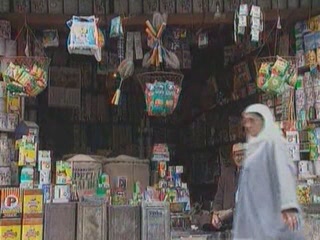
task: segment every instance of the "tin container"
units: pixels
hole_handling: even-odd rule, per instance
[[[98,15],[102,15],[109,14],[110,12],[110,1],[108,0],[94,0],[94,14]]]
[[[208,12],[209,8],[208,7],[208,0],[193,0],[193,13],[201,13]]]
[[[115,14],[119,14],[120,16],[127,15],[129,11],[129,4],[128,0],[118,0],[114,1],[114,12]]]
[[[10,1],[8,0],[1,0],[0,3],[0,13],[5,13],[10,12]]]
[[[272,7],[272,1],[270,0],[257,0],[257,5],[261,7],[262,10],[270,10]],[[291,0],[288,2],[292,1],[292,2],[296,0]]]
[[[80,15],[92,15],[93,13],[93,1],[91,0],[79,0],[78,4],[79,12]],[[118,1],[120,0],[116,0]]]
[[[23,218],[41,218],[43,215],[43,195],[41,190],[37,189],[25,189],[23,193]]]
[[[14,11],[16,13],[30,13],[30,0],[15,0],[13,1]]]
[[[108,223],[109,235],[108,240],[122,240],[126,239],[135,240],[141,240],[141,208],[138,206],[109,206],[108,211]]]
[[[46,0],[30,0],[31,2],[31,12],[34,13],[42,13],[40,14],[48,13],[48,1]]]
[[[78,13],[78,0],[66,0],[64,1],[64,5],[63,9],[65,10],[63,10],[64,14],[73,15],[79,14]]]
[[[45,205],[44,229],[44,239],[49,240],[76,240],[76,217],[77,203],[51,203]]]
[[[235,10],[239,3],[239,0],[238,1],[232,0],[225,0],[221,1],[211,0],[212,5],[216,8],[218,8],[214,5],[216,5],[218,1],[220,5],[220,12],[231,12]],[[270,2],[270,6],[271,4],[270,0],[267,0]],[[210,2],[210,0],[209,0],[209,4]],[[209,7],[210,9],[210,6]]]
[[[0,239],[7,240],[5,239],[12,240],[21,240],[21,219],[17,218],[12,218],[14,219],[0,219]]]
[[[30,219],[23,219],[22,222],[22,239],[31,240],[43,240],[43,219],[41,218],[34,218]]]
[[[287,0],[272,0],[272,9],[287,9]]]
[[[48,9],[50,14],[63,14],[63,0],[48,0]]]
[[[169,203],[165,202],[142,202],[142,235],[141,240],[170,240],[170,216]]]
[[[174,0],[161,0],[160,3],[160,12],[164,13],[173,14],[176,12],[176,1]]]
[[[135,15],[137,14],[141,14],[143,11],[143,5],[142,1],[131,0],[127,0],[129,1],[129,14]]]
[[[10,167],[0,167],[0,187],[6,186],[10,186],[11,184],[11,171]]]
[[[97,240],[95,239],[103,240],[107,240],[108,227],[107,220],[107,208],[105,203],[80,202],[77,209],[77,240]]]
[[[0,37],[6,39],[11,39],[11,23],[9,21],[5,20],[0,20]]]
[[[176,0],[176,7],[177,13],[192,13],[192,0]]]
[[[311,1],[309,0],[300,0],[300,8],[310,8],[311,6]],[[293,1],[291,0],[287,2]]]
[[[290,9],[294,9],[299,8],[299,0],[289,0],[288,3],[288,8]],[[260,0],[262,1],[264,0]]]
[[[146,14],[152,14],[154,12],[159,11],[159,1],[157,0],[144,0],[143,3],[144,4],[143,7],[143,12]]]

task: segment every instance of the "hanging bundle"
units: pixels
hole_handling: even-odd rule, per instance
[[[153,17],[153,25],[148,19],[146,22],[146,32],[148,36],[148,45],[151,49],[151,51],[145,54],[143,61],[143,67],[155,66],[155,67],[159,68],[165,64],[168,67],[174,69],[180,69],[180,63],[178,58],[175,53],[171,52],[164,47],[162,42],[162,38],[164,31],[166,28],[166,21],[159,13],[155,13]]]
[[[114,95],[111,102],[114,105],[118,105],[119,103],[121,92],[121,87],[124,80],[130,77],[134,74],[134,65],[133,61],[125,59],[125,60],[122,61],[118,67],[117,71],[121,79],[119,86]]]
[[[10,93],[22,96],[29,96],[34,97],[41,93],[47,86],[48,82],[48,70],[51,59],[43,56],[32,56],[32,52],[30,47],[31,43],[36,43],[39,47],[43,48],[43,45],[39,42],[31,29],[25,20],[24,26],[20,30],[17,36],[16,40],[20,37],[22,33],[26,32],[26,39],[25,56],[9,56],[1,58],[1,70],[4,81],[5,80],[7,89]]]

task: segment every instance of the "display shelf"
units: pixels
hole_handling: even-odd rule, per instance
[[[55,14],[39,14],[31,13],[27,15],[15,13],[1,13],[1,19],[9,20],[13,26],[20,26],[24,24],[26,16],[27,23],[34,28],[41,29],[50,26],[59,29],[67,29],[66,22],[72,17],[71,15]],[[169,14],[167,23],[168,25],[191,26],[197,26],[208,27],[216,25],[225,24],[233,25],[234,12],[222,13],[220,17],[215,17],[215,13]],[[320,8],[316,8],[309,11],[309,9],[297,8],[299,9],[289,9],[279,10],[273,9],[265,12],[265,21],[277,21],[279,13],[282,20],[288,20],[288,23],[293,23],[303,19],[305,19],[315,15],[320,14]],[[135,16],[129,16],[124,18],[123,23],[126,27],[140,27],[144,26],[146,20],[153,17],[150,15],[139,15]],[[114,14],[110,15],[96,15],[100,20],[100,26],[105,27],[109,25],[111,19],[117,15]]]
[[[11,133],[15,132],[15,129],[8,129],[0,128],[0,133],[3,132],[7,133]]]

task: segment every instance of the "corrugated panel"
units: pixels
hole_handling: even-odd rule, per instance
[[[108,240],[141,240],[141,217],[140,219],[141,214],[139,206],[110,206],[108,212],[108,219],[109,219],[108,223],[109,235]]]
[[[94,203],[84,202],[78,204],[77,230],[77,240],[107,240],[107,208],[105,203]]]
[[[45,205],[44,233],[44,239],[49,240],[76,240],[76,217],[77,203],[51,203]]]

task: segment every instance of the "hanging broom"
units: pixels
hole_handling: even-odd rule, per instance
[[[116,91],[111,101],[111,104],[115,105],[119,105],[119,103],[121,92],[121,87],[124,80],[132,76],[134,72],[134,64],[132,60],[128,60],[126,59],[122,61],[118,67],[117,71],[120,76],[121,80],[119,86]]]

